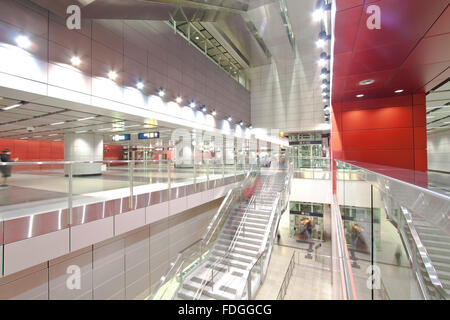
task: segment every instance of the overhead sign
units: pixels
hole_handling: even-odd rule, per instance
[[[289,144],[292,145],[318,145],[322,144],[322,141],[290,141]]]
[[[122,141],[126,141],[130,140],[130,134],[121,134],[119,135],[114,135],[112,138],[113,141],[118,142]]]
[[[158,132],[151,132],[147,133],[139,133],[138,135],[138,139],[156,139],[160,138],[160,133]]]

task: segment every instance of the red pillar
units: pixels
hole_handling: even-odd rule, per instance
[[[383,98],[358,100],[332,104],[333,111],[332,124],[332,156],[336,159],[347,161],[356,161],[369,169],[412,183],[426,186],[427,182],[426,176],[427,166],[427,149],[425,93],[410,95],[405,95]]]

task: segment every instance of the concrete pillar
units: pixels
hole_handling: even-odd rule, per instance
[[[104,136],[90,133],[77,134],[73,133],[65,134],[64,155],[66,161],[103,161],[103,137]],[[102,163],[85,163],[81,164],[73,164],[73,175],[97,175],[101,174]],[[68,166],[66,166],[66,174],[68,174]]]

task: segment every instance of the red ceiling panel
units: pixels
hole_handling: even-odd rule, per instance
[[[343,11],[337,12],[335,19],[335,35],[347,35],[344,37],[340,37],[338,41],[335,42],[334,51],[334,55],[338,54],[352,51],[359,26],[359,24],[363,7],[359,6],[354,8]]]
[[[387,83],[385,88],[387,93],[392,92],[398,89],[402,89],[406,90],[410,92],[417,92],[422,91],[425,85],[431,81],[444,70],[449,67],[449,62],[442,62],[438,63],[423,65],[420,67],[414,66],[407,68],[402,68],[393,76],[392,80]]]
[[[355,51],[372,49],[392,44],[403,43],[416,42],[425,35],[428,30],[445,9],[449,0],[434,0],[430,1],[418,0],[382,0],[376,3],[380,7],[381,15],[381,29],[370,30],[366,26],[366,21],[369,16],[367,13],[363,14],[363,20],[361,23],[357,41],[355,47]],[[369,6],[366,4],[364,10]]]
[[[332,101],[355,101],[355,93],[364,93],[366,98],[394,96],[397,89],[404,89],[406,93],[422,92],[427,91],[444,81],[449,74],[450,58],[450,15],[448,6],[449,0],[435,0],[431,1],[417,0],[385,0],[375,1],[381,10],[381,30],[369,30],[366,26],[366,21],[369,16],[365,10],[372,1],[364,1],[364,8],[361,7],[361,2],[352,0],[342,0],[337,2],[338,10],[343,10],[336,13],[335,22],[335,45],[333,75],[333,86]],[[374,84],[366,87],[358,86],[359,81],[369,78],[376,78]],[[343,75],[348,71],[347,78]],[[348,57],[351,49],[352,55]]]
[[[335,1],[336,5],[336,10],[339,11],[345,10],[350,8],[358,6],[362,6],[364,4],[364,0],[337,0]]]
[[[450,65],[450,33],[440,35],[423,39],[417,46],[401,67],[411,67],[423,64],[427,64],[448,61]]]
[[[343,53],[335,55],[334,54],[333,69],[333,77],[337,76],[338,77],[342,76],[346,76],[348,71],[351,60],[352,54],[351,52],[346,52],[348,53]]]
[[[427,34],[426,37],[434,36],[440,34],[450,33],[450,6],[447,6],[446,10],[444,12],[432,27]]]

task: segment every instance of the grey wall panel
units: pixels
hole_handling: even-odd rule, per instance
[[[90,249],[89,251],[73,257],[63,260],[51,265],[49,269],[49,298],[52,300],[88,300],[92,299],[92,253]],[[79,268],[80,272],[80,284],[79,288],[67,286],[67,282],[74,284],[74,283],[70,281],[75,274],[69,272],[73,269],[68,267]]]
[[[150,246],[149,229],[147,226],[144,230],[128,235],[125,239],[125,270],[126,292],[126,299],[135,299],[149,293],[150,280],[150,276],[149,272],[150,268]]]
[[[124,238],[104,245],[103,246],[94,248],[93,257],[94,257],[93,266],[93,285],[94,299],[99,300],[119,298],[125,299],[125,290],[124,292],[125,281]]]

